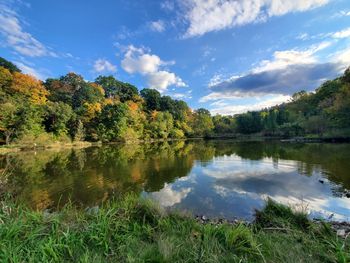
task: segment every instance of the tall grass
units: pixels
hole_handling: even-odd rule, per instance
[[[174,213],[167,214],[149,201],[139,199],[133,196],[129,196],[123,199],[108,202],[98,209],[79,210],[69,204],[59,212],[50,213],[31,210],[21,205],[15,204],[10,201],[1,201],[0,206],[0,262],[338,262],[345,262],[350,259],[348,251],[349,244],[344,244],[323,224],[315,225],[309,221],[305,222],[303,216],[297,215],[287,208],[281,206],[269,201],[265,210],[261,212],[254,224],[250,225],[239,224],[235,225],[224,224],[220,225],[207,224],[203,225],[188,217]],[[266,225],[268,219],[272,219],[271,224]],[[279,229],[288,228],[287,232]]]

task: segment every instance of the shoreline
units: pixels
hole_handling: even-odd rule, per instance
[[[350,137],[331,137],[323,138],[301,137],[286,138],[282,137],[260,136],[237,136],[232,136],[204,137],[200,137],[173,139],[158,139],[146,140],[130,141],[122,142],[124,141],[114,142],[93,142],[85,141],[68,143],[60,142],[55,143],[46,145],[19,145],[15,144],[9,145],[0,145],[0,154],[4,154],[23,151],[30,151],[52,149],[86,148],[92,146],[115,145],[140,144],[151,143],[165,142],[197,140],[211,141],[212,140],[233,140],[239,142],[252,142],[275,141],[285,143],[350,143]]]

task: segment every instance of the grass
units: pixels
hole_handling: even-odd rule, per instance
[[[206,224],[200,224],[191,217],[174,213],[166,213],[148,200],[140,200],[132,196],[128,196],[121,200],[110,201],[98,209],[80,210],[69,204],[59,212],[50,213],[31,210],[25,207],[9,201],[2,201],[0,208],[0,262],[350,262],[349,245],[346,240],[338,239],[335,234],[326,223],[313,223],[308,220],[306,214],[293,212],[290,208],[268,201],[264,210],[257,213],[255,222],[249,225],[240,224],[234,225],[224,224],[220,225]]]

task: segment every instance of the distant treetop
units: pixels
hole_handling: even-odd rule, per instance
[[[1,66],[7,69],[12,73],[17,72],[21,72],[21,71],[16,65],[9,61],[8,61],[5,59],[1,57],[0,58],[0,66]]]

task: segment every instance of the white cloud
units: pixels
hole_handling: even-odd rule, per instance
[[[170,11],[174,10],[175,7],[174,2],[173,2],[169,0],[161,2],[160,7],[161,5],[161,8],[165,10]]]
[[[212,189],[223,198],[222,203],[237,198],[237,195],[245,199],[260,200],[262,201],[269,197],[281,203],[292,206],[295,209],[303,209],[303,211],[311,212],[328,217],[331,212],[336,220],[348,220],[350,199],[335,197],[332,194],[332,184],[326,180],[324,185],[317,183],[321,175],[316,167],[309,167],[305,168],[303,164],[297,161],[280,159],[277,161],[272,158],[263,158],[257,162],[245,159],[235,154],[232,155],[214,158],[210,167],[203,168],[203,173],[213,179]],[[305,171],[312,176],[294,176]]]
[[[268,18],[274,16],[280,16],[292,12],[300,12],[316,8],[327,4],[330,0],[245,0],[235,1],[231,0],[181,0],[182,5],[185,10],[185,19],[189,25],[185,37],[199,36],[212,31],[216,31],[224,29],[256,22],[264,21]]]
[[[0,2],[0,33],[5,39],[7,46],[11,47],[18,53],[25,56],[33,57],[50,56],[57,57],[57,54],[53,52],[48,48],[40,42],[29,33],[24,31],[21,24],[19,15],[7,5]]]
[[[310,37],[308,33],[301,33],[303,34],[299,34],[296,38],[296,39],[303,40],[308,40]]]
[[[158,71],[158,69],[162,64],[163,63],[160,58],[156,55],[144,54],[145,50],[141,48],[137,48],[131,45],[127,48],[125,55],[125,56],[121,63],[122,68],[127,72],[131,74],[135,73],[139,73],[143,75],[156,72]]]
[[[342,10],[341,12],[340,10],[340,15],[343,16],[350,16],[350,11]]]
[[[110,62],[107,60],[103,59],[100,59],[96,60],[93,67],[95,72],[99,72],[97,73],[104,72],[116,72],[117,69],[115,65],[114,65]]]
[[[162,66],[171,65],[175,63],[174,61],[166,62],[161,60],[159,56],[152,54],[148,54],[144,48],[137,48],[131,45],[126,50],[124,58],[121,63],[122,68],[127,72],[131,74],[138,73],[146,77],[148,86],[158,90],[163,93],[169,86],[174,85],[179,87],[183,87],[187,86],[182,79],[175,74],[166,70],[161,69]]]
[[[181,202],[184,198],[185,199],[192,189],[190,188],[184,188],[180,190],[173,190],[171,185],[167,184],[166,183],[163,189],[162,189],[158,192],[154,192],[150,194],[152,198],[156,199],[162,207],[170,207]]]
[[[349,28],[336,32],[332,34],[332,37],[338,39],[345,38],[349,38],[350,36],[350,26]]]
[[[265,98],[259,98],[261,101],[251,104],[239,104],[226,102],[226,103],[222,100],[218,103],[213,106],[217,107],[210,110],[210,111],[213,115],[217,114],[226,115],[233,115],[246,112],[249,111],[255,111],[263,109],[272,107],[288,101],[291,97],[287,95],[276,95],[271,98],[263,99]],[[255,99],[257,98],[255,97],[251,97]]]
[[[156,20],[158,21],[154,21],[150,22],[150,25],[149,26],[152,31],[159,32],[163,32],[165,29],[165,25],[163,21],[161,20]]]
[[[178,77],[173,73],[165,71],[156,71],[158,72],[151,73],[147,75],[148,83],[149,86],[157,89],[160,91],[164,91],[166,90],[168,86],[174,85],[180,87],[186,87],[186,85],[182,80],[182,79]]]
[[[334,65],[330,63],[324,65],[320,63],[316,53],[330,46],[331,42],[324,41],[316,45],[313,45],[306,49],[302,50],[293,49],[291,50],[277,51],[273,53],[272,59],[262,61],[255,67],[245,74],[232,76],[228,78],[216,73],[209,82],[208,87],[213,91],[200,99],[199,102],[205,102],[213,100],[234,99],[246,97],[254,97],[269,94],[282,95],[280,96],[290,95],[299,89],[316,88],[319,82],[323,81],[324,75],[322,78],[318,77],[326,72],[326,74],[332,74],[339,69],[334,69]],[[336,64],[340,59],[333,59],[332,63]],[[259,105],[252,105],[256,109]],[[299,78],[294,78],[296,73]],[[239,108],[244,110],[244,107]]]
[[[16,61],[14,62],[23,73],[31,75],[41,80],[42,80],[46,79],[46,75],[33,68],[30,66],[18,61]]]
[[[291,94],[297,91],[304,89],[309,91],[313,90],[326,80],[340,75],[350,64],[350,48],[346,48],[337,52],[327,56],[327,62],[323,61],[317,53],[338,42],[322,42],[303,50],[297,50],[297,49],[274,52],[272,59],[263,61],[246,73],[240,76],[233,76],[225,79],[222,75],[214,75],[208,85],[211,91],[209,94],[200,98],[199,102],[204,103],[204,102],[213,101],[210,105],[212,114],[234,114],[271,107],[289,100]]]
[[[208,86],[211,87],[212,87],[226,80],[223,74],[214,74],[214,75],[209,81]],[[232,80],[236,78],[238,78],[241,76],[232,76],[228,79]]]
[[[305,50],[292,50],[278,51],[274,52],[272,60],[264,60],[260,62],[258,66],[251,71],[254,73],[258,73],[260,72],[273,70],[286,68],[287,66],[301,64],[308,64],[317,63],[317,58],[313,55],[319,51],[324,49],[330,46],[332,42],[322,42],[317,45],[314,45]]]
[[[188,90],[187,92],[183,93],[179,93],[177,92],[170,95],[176,99],[190,99],[193,97],[191,96],[192,90]]]
[[[271,1],[264,1],[267,6],[269,16],[276,16],[283,15],[290,12],[301,12],[316,8],[324,5],[328,3],[330,1],[328,0],[273,0]]]
[[[343,50],[338,51],[337,53],[333,55],[332,60],[336,62],[339,65],[340,71],[344,71],[346,68],[350,66],[350,47]]]

